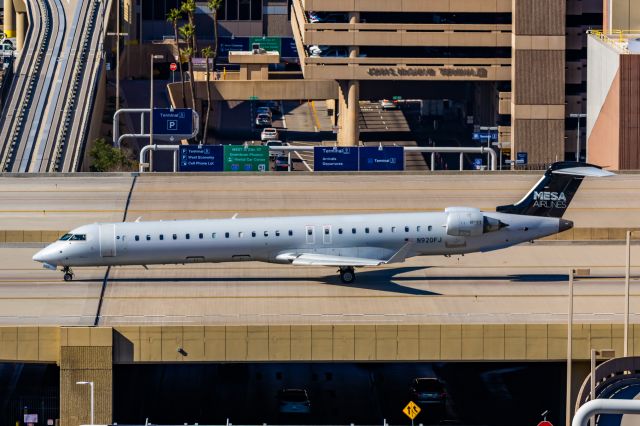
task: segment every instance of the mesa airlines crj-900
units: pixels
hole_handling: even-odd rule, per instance
[[[573,228],[573,222],[561,219],[584,177],[613,175],[599,167],[584,163],[562,162],[553,164],[535,186],[516,204],[498,207],[495,212],[484,212],[472,207],[450,207],[441,212],[432,212],[245,218],[108,223],[99,223],[82,226],[71,231],[33,256],[33,260],[43,263],[44,267],[54,270],[61,266],[66,281],[74,279],[71,267],[129,265],[176,264],[207,262],[257,261],[298,265],[336,266],[344,283],[355,281],[355,268],[397,263],[414,256],[453,255],[496,250],[544,237]]]

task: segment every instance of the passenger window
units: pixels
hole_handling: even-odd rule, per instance
[[[204,235],[203,233],[199,233],[199,239],[203,239]]]
[[[173,236],[173,240],[177,240],[177,234],[173,234],[172,238]]]
[[[239,232],[238,233],[238,238],[243,238],[243,232],[241,231]]]
[[[190,234],[186,234],[185,237],[187,240],[190,239]]]
[[[291,230],[289,230],[288,233],[289,236],[293,236],[293,231]]]
[[[230,237],[230,233],[229,232],[225,232],[225,238],[229,238]]]
[[[256,237],[256,232],[254,231],[252,231],[251,235],[253,236],[251,237]]]
[[[379,233],[382,233],[383,232],[383,228],[381,227],[379,227],[378,230]]]
[[[368,227],[365,228],[365,233],[369,233],[370,231]]]
[[[146,240],[149,241],[151,240],[151,236],[150,235],[146,235]]]
[[[161,242],[164,238],[163,234],[160,234],[159,236],[159,240],[161,240]]]
[[[216,233],[212,233],[212,239],[215,239],[216,237]]]
[[[137,234],[135,237],[135,241],[139,241],[139,237]]]
[[[417,226],[417,232],[420,232],[421,230],[421,226]]]
[[[396,232],[396,227],[391,227],[391,232],[394,233]]]
[[[409,231],[409,227],[407,226],[405,226],[405,232],[408,233]]]
[[[343,234],[343,229],[341,228],[339,228],[338,231],[339,234]]]
[[[308,228],[307,231],[307,235],[311,236],[312,234],[313,236],[313,230],[312,228]]]
[[[324,229],[324,234],[327,235],[329,235],[329,229],[327,228]]]
[[[264,237],[268,237],[268,231],[264,231]]]
[[[356,228],[352,228],[352,234],[356,234]]]
[[[428,231],[432,231],[432,227],[430,224],[428,227]]]
[[[275,231],[275,236],[278,237],[280,236],[280,231],[278,230]]]

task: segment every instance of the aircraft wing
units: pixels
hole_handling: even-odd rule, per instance
[[[413,243],[407,242],[395,253],[389,259],[381,259],[365,258],[346,256],[332,255],[316,253],[285,253],[278,256],[278,260],[288,260],[292,265],[315,266],[350,266],[354,267],[375,266],[392,263],[399,263],[404,261]]]

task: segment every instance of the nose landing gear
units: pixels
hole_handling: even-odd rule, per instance
[[[62,271],[64,272],[64,280],[67,281],[72,281],[74,276],[73,272],[70,267],[66,266],[67,267],[64,267]]]
[[[341,281],[346,284],[350,284],[354,282],[356,277],[354,267],[349,266],[347,267],[340,267],[339,272]]]

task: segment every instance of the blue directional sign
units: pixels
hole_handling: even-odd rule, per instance
[[[204,146],[192,145],[181,145],[179,155],[180,167],[180,171],[203,171],[208,172],[223,171],[224,167],[224,147],[221,145],[208,145]]]
[[[358,171],[358,147],[339,147],[314,147],[314,171]]]
[[[153,108],[153,131],[154,135],[183,136],[191,135],[193,132],[193,115],[192,110],[183,108],[179,109],[157,108]]]
[[[359,169],[362,171],[400,171],[404,170],[404,148],[402,147],[386,146],[388,147],[359,147]]]
[[[528,160],[528,153],[526,152],[517,152],[516,159],[516,164],[523,164],[523,165],[527,164]]]

